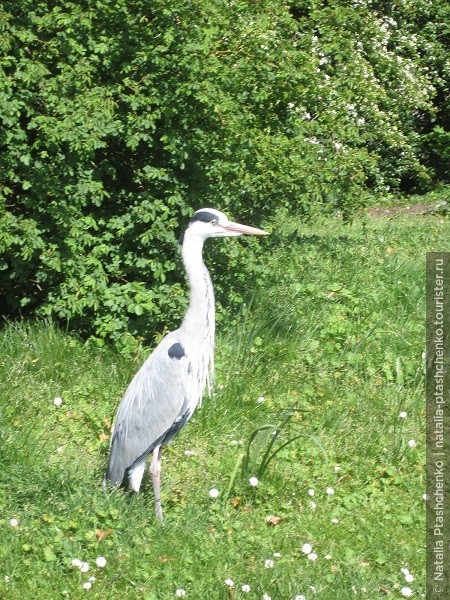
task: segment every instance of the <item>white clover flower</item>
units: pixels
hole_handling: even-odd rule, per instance
[[[249,592],[251,588],[250,589],[250,585],[246,584],[243,584],[241,588],[242,592],[247,593]]]
[[[327,554],[324,558],[326,560],[331,560],[332,556],[331,558],[331,555]]]
[[[261,396],[259,398],[258,396],[257,402],[261,404],[265,402],[265,397]]]
[[[10,522],[11,527],[18,527],[19,523],[19,519],[13,518],[12,519],[11,517]]]
[[[271,559],[267,559],[264,564],[265,568],[273,568],[274,566],[274,561]]]
[[[280,552],[277,552],[273,553],[273,555],[275,558],[279,558],[281,557],[281,553]]]
[[[407,416],[407,412],[405,411],[403,411],[399,413],[399,418],[405,419]]]
[[[228,578],[229,579],[226,579],[224,583],[229,587],[234,587],[234,581],[232,579]]]
[[[332,518],[331,521],[331,523],[336,524],[340,523],[338,522],[340,521],[336,518]]]
[[[408,445],[412,448],[416,447],[417,446],[417,442],[413,439],[412,439],[408,441]]]
[[[53,401],[53,404],[58,407],[62,405],[63,401],[64,400],[60,397],[55,397]]]
[[[86,572],[89,570],[90,567],[88,562],[82,562],[79,568],[81,572],[85,573]]]
[[[316,587],[314,585],[310,585],[309,588],[309,589],[315,593],[316,591]]]
[[[401,571],[405,576],[409,574],[410,573],[408,569],[406,568],[402,568]]]
[[[411,597],[413,594],[413,590],[410,588],[406,586],[402,588],[401,589],[401,594],[405,597]]]
[[[262,600],[272,600],[270,596],[269,595],[265,593],[262,598]]]
[[[336,492],[335,491],[333,488],[329,487],[327,489],[326,487],[326,491],[325,489],[327,495],[332,495]]]
[[[186,592],[184,589],[178,588],[175,593],[177,597],[182,597],[186,596]]]
[[[405,575],[405,579],[407,583],[412,583],[414,580],[415,579],[413,575],[409,573]]]
[[[334,468],[334,472],[338,472],[341,471],[341,467],[338,465],[337,464]]]
[[[312,552],[308,554],[307,558],[311,561],[316,561],[318,557],[318,555],[314,552]]]
[[[104,568],[106,564],[106,560],[103,556],[100,556],[96,559],[96,563],[97,567],[102,568]]]
[[[91,576],[89,579],[89,582],[94,583],[96,581],[96,577],[95,576]]]
[[[302,595],[297,595],[295,596],[295,600],[306,600],[306,597],[305,596],[301,594]]]
[[[310,504],[311,509],[314,510],[317,508],[317,504],[315,502],[311,501]]]
[[[308,489],[308,492],[307,492],[309,496],[312,496],[310,497],[314,496],[315,492],[314,489],[310,488],[312,489]]]
[[[87,582],[83,584],[83,588],[86,590],[88,590],[92,588],[92,583],[88,581],[89,582]]]
[[[430,496],[429,498],[429,495],[425,493],[425,494],[422,495],[422,499],[426,501],[429,500]]]
[[[82,561],[76,558],[74,558],[71,563],[73,567],[80,568],[82,564]]]
[[[211,498],[216,498],[218,497],[220,493],[218,489],[217,488],[213,488],[209,490],[209,494]]]
[[[258,486],[259,482],[258,478],[253,476],[254,477],[250,477],[249,482],[250,486],[254,487]]]
[[[304,543],[302,547],[302,552],[306,554],[310,554],[312,552],[312,548],[311,544],[307,543]]]

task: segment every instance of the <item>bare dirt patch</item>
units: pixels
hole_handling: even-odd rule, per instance
[[[372,207],[367,210],[367,214],[371,216],[382,217],[391,217],[400,214],[418,215],[418,216],[426,214],[434,208],[436,204],[416,204],[414,205],[403,206],[383,207]]]

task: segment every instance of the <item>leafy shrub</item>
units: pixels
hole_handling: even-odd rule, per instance
[[[290,6],[271,0],[232,3],[130,0],[66,2],[20,0],[4,3],[0,10],[1,50],[0,202],[3,208],[0,230],[1,303],[4,315],[49,315],[95,338],[127,344],[131,337],[149,338],[165,324],[171,326],[178,321],[185,304],[174,243],[189,214],[201,206],[213,205],[255,225],[279,211],[306,215],[338,210],[347,217],[367,201],[367,191],[400,186],[405,178],[426,180],[430,175],[419,161],[412,109],[428,113],[432,88],[418,64],[418,51],[402,34],[401,25],[362,2],[294,2]],[[225,244],[211,250],[213,264],[221,274],[217,295],[239,301],[241,285],[221,267],[244,261],[238,247]]]

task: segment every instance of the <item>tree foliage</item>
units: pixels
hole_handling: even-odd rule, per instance
[[[448,123],[437,119],[436,95],[442,103],[448,89],[448,42],[430,22],[422,35],[423,21],[439,11],[449,15],[444,3],[429,4],[400,0],[396,4],[361,0],[234,1],[212,0],[84,0],[77,2],[16,0],[3,3],[0,13],[0,120],[0,201],[3,207],[0,228],[1,299],[4,313],[49,315],[97,338],[125,342],[129,335],[148,337],[164,323],[176,322],[185,303],[174,246],[177,235],[191,211],[210,204],[256,224],[280,210],[305,214],[339,209],[347,216],[367,201],[367,193],[391,189],[422,189],[433,184],[433,177],[448,177],[448,167],[433,168],[433,147],[440,144],[449,154]],[[218,271],[225,261],[233,265],[243,259],[238,248],[225,245],[214,253]],[[218,288],[238,297],[239,286],[222,277]]]

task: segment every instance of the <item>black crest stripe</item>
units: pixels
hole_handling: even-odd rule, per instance
[[[210,222],[218,219],[218,215],[214,213],[207,211],[200,211],[193,215],[189,222],[189,225],[197,221],[208,222]]]

